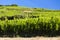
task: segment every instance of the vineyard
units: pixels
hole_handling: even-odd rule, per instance
[[[49,10],[41,8],[27,8],[16,6],[11,6],[13,7],[9,6],[1,6],[0,9],[0,36],[3,36],[1,35],[6,36],[6,35],[9,36],[15,36],[13,37],[20,36],[30,36],[28,37],[33,36],[50,36],[48,37],[53,36],[59,36],[60,34],[60,10]]]

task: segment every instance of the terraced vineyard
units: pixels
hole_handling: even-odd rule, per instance
[[[60,35],[60,10],[51,10],[40,8],[31,8],[16,6],[0,6],[0,36],[4,35],[11,36],[30,36],[28,37],[33,36],[55,36]]]

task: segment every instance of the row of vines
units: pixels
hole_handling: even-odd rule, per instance
[[[39,18],[31,18],[19,19],[13,20],[9,20],[1,21],[0,19],[0,36],[4,35],[4,36],[8,35],[6,36],[30,36],[28,37],[33,36],[53,36],[60,35],[60,22],[59,18],[50,17],[52,18],[48,17],[41,17]]]

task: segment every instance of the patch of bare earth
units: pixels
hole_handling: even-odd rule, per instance
[[[5,37],[7,38],[2,37],[4,38],[0,37],[0,40],[60,40],[60,37],[37,37],[25,38],[21,37],[13,38]]]

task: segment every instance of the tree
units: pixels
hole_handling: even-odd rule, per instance
[[[2,5],[0,5],[0,6],[4,6]]]
[[[11,4],[13,5],[9,5],[12,6],[19,6],[16,4]]]

